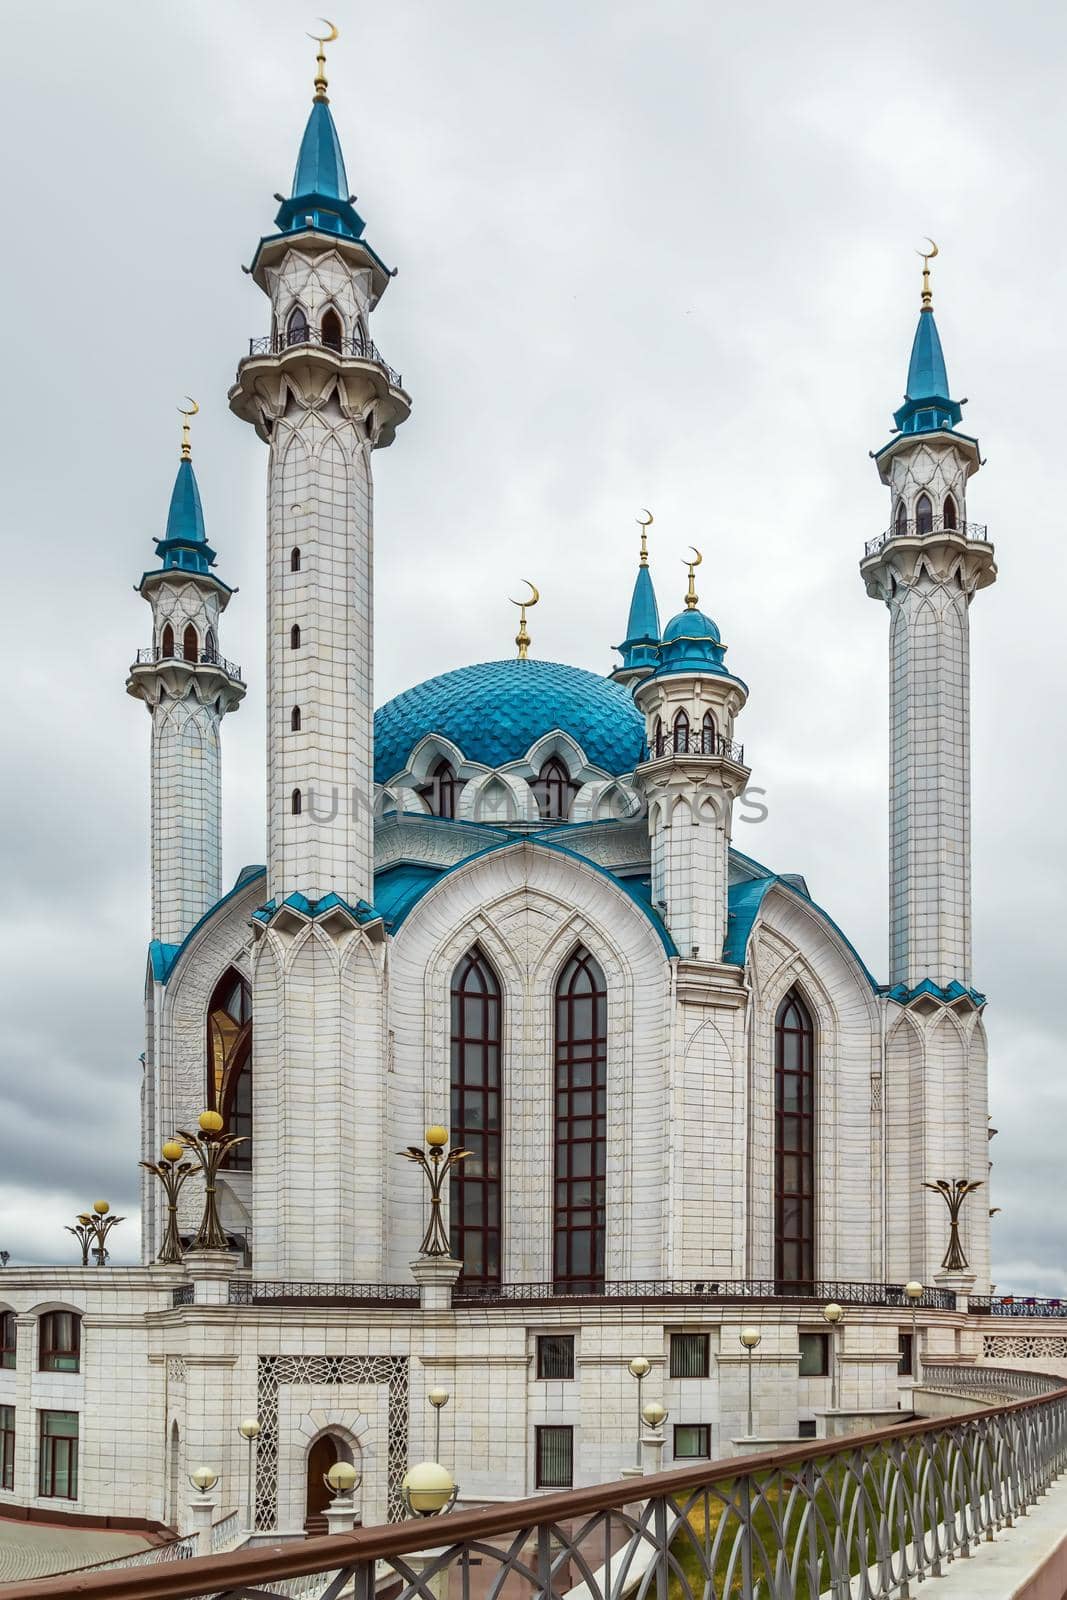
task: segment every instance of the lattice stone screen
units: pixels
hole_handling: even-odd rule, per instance
[[[985,1334],[983,1341],[983,1355],[986,1359],[1009,1360],[1047,1358],[1067,1359],[1067,1336],[1006,1334]]]

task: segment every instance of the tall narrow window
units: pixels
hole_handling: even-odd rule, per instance
[[[573,1483],[573,1427],[565,1425],[536,1426],[535,1433],[535,1483],[537,1488],[570,1488]]]
[[[302,791],[298,788],[294,788],[291,794],[291,815],[302,815]]]
[[[212,994],[207,1021],[207,1106],[223,1115],[227,1132],[245,1137],[246,1142],[233,1148],[225,1163],[230,1169],[250,1170],[252,1165],[252,1023],[251,990],[248,980],[232,966],[223,973]]]
[[[900,500],[897,504],[895,518],[895,532],[897,536],[904,536],[907,532],[907,513],[904,501]]]
[[[501,1276],[501,1001],[499,984],[483,953],[476,946],[462,959],[453,976],[451,992],[451,1145],[468,1149],[472,1154],[454,1169],[450,1181],[451,1254],[463,1263],[463,1281],[475,1284],[498,1283]]]
[[[15,1408],[11,1405],[2,1405],[0,1409],[0,1488],[11,1491],[14,1487],[15,1423]]]
[[[290,645],[293,650],[299,649],[301,645],[301,631],[299,625],[295,624],[291,627],[290,634]]]
[[[78,1446],[79,1420],[77,1412],[43,1411],[39,1412],[40,1422],[38,1493],[42,1496],[75,1500],[78,1496]]]
[[[301,569],[301,552],[298,547],[294,547],[291,552],[290,559],[290,568],[291,572],[299,572]]]
[[[286,333],[287,344],[292,345],[307,343],[309,327],[306,315],[301,307],[297,306],[291,312],[288,319]]]
[[[932,504],[928,496],[924,493],[919,496],[916,505],[916,533],[921,536],[932,532],[933,522]]]
[[[161,638],[161,654],[164,659],[172,659],[175,654],[175,637],[172,625],[168,622],[164,625]]]
[[[205,652],[205,659],[210,663],[216,663],[218,658],[217,638],[213,629],[209,628],[206,635]]]
[[[291,731],[300,731],[301,727],[301,708],[295,705],[291,710],[290,721]]]
[[[183,656],[185,661],[196,663],[199,658],[199,640],[195,627],[191,623],[186,626],[183,636]]]
[[[545,820],[566,820],[569,815],[576,787],[571,781],[568,769],[559,757],[551,757],[542,767],[537,779],[532,786],[541,817]]]
[[[2,1311],[0,1315],[0,1368],[14,1368],[16,1364],[16,1320],[15,1313],[11,1311]]]
[[[57,1310],[42,1314],[39,1323],[39,1370],[49,1372],[64,1372],[77,1373],[80,1369],[80,1314],[71,1311]]]
[[[588,951],[579,946],[564,967],[557,984],[555,998],[555,1081],[554,1274],[557,1285],[596,1285],[604,1276],[606,1129],[607,1000],[604,974]]]
[[[664,744],[662,719],[658,715],[655,720],[653,734],[653,754],[657,756],[664,754]]]
[[[680,709],[675,716],[673,724],[673,748],[676,753],[686,753],[688,749],[690,726],[688,715],[684,709]]]
[[[956,503],[953,497],[950,493],[945,498],[943,505],[943,529],[955,532],[958,526]]]
[[[814,1278],[814,1030],[811,1016],[797,989],[792,989],[779,1006],[775,1024],[775,1278],[784,1283],[811,1282]]]
[[[430,782],[419,791],[423,798],[428,802],[431,813],[437,816],[450,819],[455,817],[460,785],[457,781],[454,770],[447,759],[441,759],[434,768],[430,777]]]
[[[342,347],[343,329],[341,320],[336,310],[331,307],[324,312],[321,321],[321,332],[323,345],[339,353]]]
[[[715,719],[711,711],[707,711],[702,718],[701,741],[702,754],[711,755],[716,753],[717,744]]]

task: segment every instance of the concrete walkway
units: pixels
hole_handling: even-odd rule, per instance
[[[75,1567],[134,1553],[145,1548],[150,1542],[138,1534],[0,1519],[0,1584],[33,1578]]]

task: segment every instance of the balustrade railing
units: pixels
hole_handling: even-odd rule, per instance
[[[500,1600],[553,1600],[579,1587],[587,1600],[787,1600],[893,1600],[911,1592],[911,1583],[942,1574],[946,1563],[971,1554],[1029,1508],[1067,1466],[1067,1386],[1052,1377],[1047,1392],[961,1416],[909,1423],[880,1431],[526,1499],[391,1525],[156,1567],[151,1576],[107,1571],[78,1580],[82,1600],[192,1600],[225,1593],[229,1600],[267,1600],[299,1593],[370,1600],[384,1592],[393,1600],[469,1600],[473,1594]],[[5,1589],[5,1600],[68,1600],[70,1580],[45,1578]],[[964,1388],[976,1374],[947,1371]]]
[[[968,1312],[1006,1318],[1034,1318],[1038,1317],[1067,1318],[1067,1301],[1057,1298],[1007,1295],[1009,1296],[968,1296]]]
[[[211,1525],[210,1535],[212,1552],[216,1554],[231,1550],[242,1538],[242,1520],[240,1511],[235,1510]]]
[[[303,329],[249,339],[249,357],[281,355],[292,349],[313,346],[331,351],[339,357],[373,362],[384,370],[392,387],[403,388],[402,376],[386,362],[375,344],[370,339],[359,336],[340,336],[324,335],[319,329],[309,326]]]
[[[823,1280],[799,1282],[776,1280],[647,1280],[529,1283],[477,1285],[458,1283],[453,1293],[454,1304],[539,1303],[570,1299],[712,1302],[807,1300],[865,1306],[910,1307],[903,1284]],[[955,1310],[956,1298],[952,1291],[927,1286],[918,1305],[926,1309]]]
[[[648,762],[673,754],[724,758],[744,765],[744,745],[728,740],[721,734],[699,731],[686,735],[674,730],[667,730],[652,743],[644,747],[641,757],[641,762]]]
[[[176,1309],[193,1304],[195,1299],[194,1285],[190,1283],[178,1286],[172,1292],[172,1307]]]
[[[193,653],[187,653],[177,646],[167,652],[156,646],[139,649],[136,655],[135,665],[151,665],[171,660],[196,665],[214,666],[224,672],[229,678],[243,682],[240,666],[222,656],[216,651],[204,650]]]
[[[374,1304],[419,1303],[420,1293],[417,1284],[375,1284],[266,1280],[230,1281],[229,1288],[229,1303],[234,1305],[273,1304],[277,1305],[294,1304],[369,1303]]]
[[[911,520],[901,520],[865,545],[865,558],[877,554],[887,542],[898,537],[923,537],[936,533],[948,533],[972,540],[986,541],[988,537],[987,525],[966,522],[960,523],[942,516],[932,516]]]

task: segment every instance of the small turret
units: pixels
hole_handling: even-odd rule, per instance
[[[647,530],[653,521],[651,513],[645,512],[645,520],[637,519],[641,530],[641,544],[640,561],[629,612],[625,639],[617,648],[622,657],[622,664],[609,675],[621,684],[635,684],[655,671],[660,633],[658,607],[648,563]]]

